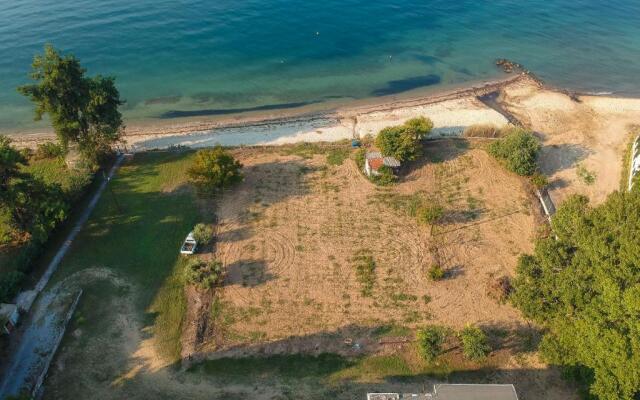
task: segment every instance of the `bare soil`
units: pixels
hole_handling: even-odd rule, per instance
[[[549,175],[551,184],[550,193],[555,203],[560,203],[571,194],[584,194],[597,203],[602,202],[610,192],[620,189],[621,174],[623,169],[622,157],[631,140],[631,126],[640,124],[640,99],[630,99],[589,96],[571,96],[522,81],[503,88],[502,105],[537,132],[544,142],[540,162],[542,172]]]

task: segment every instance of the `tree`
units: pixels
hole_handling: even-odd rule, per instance
[[[529,131],[518,128],[514,128],[503,138],[492,143],[489,147],[489,153],[504,164],[508,170],[523,176],[529,176],[536,172],[537,166],[536,164],[539,151],[541,147],[537,138]]]
[[[488,343],[488,338],[482,329],[468,324],[462,331],[460,331],[458,335],[462,343],[463,353],[468,359],[478,361],[486,358],[491,349]]]
[[[443,345],[445,338],[445,331],[442,327],[434,326],[428,326],[428,327],[417,330],[416,336],[418,347],[418,351],[423,358],[428,362],[432,362],[441,354]]]
[[[212,149],[199,150],[196,154],[194,162],[187,172],[192,182],[197,186],[207,191],[214,191],[212,190],[227,188],[243,180],[241,172],[242,164],[220,146],[217,146]]]
[[[11,182],[22,175],[20,172],[20,167],[26,164],[27,160],[16,148],[11,145],[11,139],[3,135],[0,135],[0,201],[6,201],[9,191]]]
[[[203,223],[198,223],[193,230],[193,234],[194,238],[199,245],[205,245],[209,243],[213,240],[214,235],[214,231],[212,227]]]
[[[573,196],[561,205],[552,220],[553,235],[537,241],[533,255],[524,255],[519,260],[512,301],[527,316],[547,328],[540,347],[544,359],[554,364],[584,368],[592,372],[591,393],[602,399],[632,399],[640,390],[640,241],[640,194],[615,192],[601,205],[592,208],[585,197]]]
[[[117,108],[123,103],[115,86],[114,78],[101,76],[87,77],[78,59],[69,54],[62,57],[51,45],[45,45],[44,54],[34,57],[30,77],[35,83],[19,87],[18,91],[30,99],[36,105],[35,120],[41,120],[44,114],[48,115],[58,138],[66,150],[70,143],[76,143],[83,156],[90,162],[98,162],[102,156],[110,151],[112,144],[119,140],[123,126],[121,115]]]
[[[383,129],[376,138],[376,145],[384,155],[394,157],[400,161],[405,161],[414,160],[421,155],[421,142],[429,133],[433,127],[433,123],[428,118],[422,117],[407,120],[403,125]]]

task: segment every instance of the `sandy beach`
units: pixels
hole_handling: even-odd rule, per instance
[[[137,150],[159,149],[174,145],[201,147],[211,146],[217,143],[228,146],[247,145],[274,145],[301,142],[328,142],[374,134],[384,127],[401,123],[406,119],[421,115],[427,116],[434,121],[436,135],[450,135],[460,133],[466,126],[483,123],[489,123],[501,126],[507,123],[506,118],[479,101],[478,96],[495,91],[523,80],[535,85],[535,81],[526,74],[510,76],[499,80],[483,82],[467,87],[450,89],[438,92],[413,91],[405,94],[354,101],[345,105],[338,105],[333,109],[318,111],[311,107],[303,107],[266,112],[247,113],[215,118],[183,118],[136,124],[127,124],[124,137],[125,142]],[[53,132],[37,132],[33,133],[8,134],[19,147],[34,147],[39,143],[54,139]]]
[[[581,95],[546,86],[532,75],[519,72],[501,80],[480,83],[469,87],[422,95],[418,92],[358,101],[327,111],[319,111],[303,107],[294,109],[235,115],[212,119],[178,119],[151,124],[127,126],[124,138],[127,148],[138,151],[166,148],[170,146],[186,146],[198,148],[219,144],[227,146],[278,145],[300,142],[331,142],[377,134],[384,127],[401,124],[408,119],[419,116],[429,117],[435,124],[431,137],[459,136],[467,126],[478,124],[491,124],[501,127],[513,121],[536,132],[543,144],[540,162],[541,170],[551,179],[550,193],[557,204],[572,193],[585,193],[595,201],[602,201],[607,194],[619,187],[622,171],[622,157],[631,137],[634,125],[640,125],[640,99],[608,96]],[[34,147],[40,142],[55,139],[52,133],[10,135],[19,147]],[[595,177],[595,182],[585,183],[578,173],[586,172]],[[489,95],[494,101],[481,101]]]

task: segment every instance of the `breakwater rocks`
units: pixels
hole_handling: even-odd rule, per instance
[[[507,59],[501,58],[502,59],[497,59],[495,62],[496,66],[500,67],[505,73],[522,72],[529,73],[522,65],[516,62]]]

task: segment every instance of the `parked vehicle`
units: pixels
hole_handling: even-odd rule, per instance
[[[193,232],[190,232],[187,236],[180,250],[180,253],[183,254],[187,255],[191,255],[195,253],[197,247],[197,243],[193,235]]]

